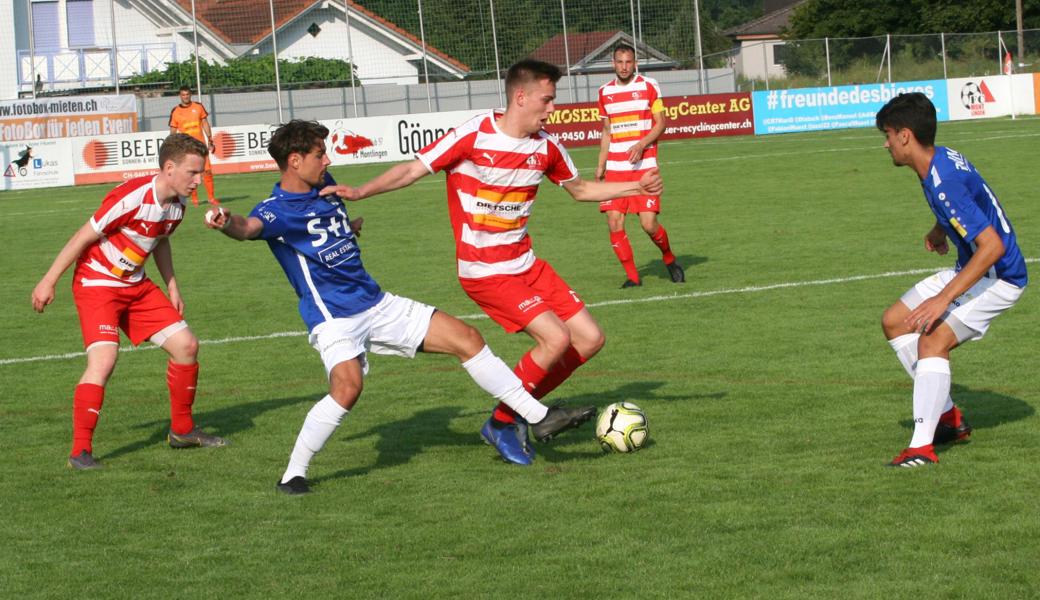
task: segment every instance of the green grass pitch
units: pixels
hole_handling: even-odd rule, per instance
[[[67,273],[45,315],[32,313],[29,294],[70,234],[88,218],[110,185],[0,193],[3,286],[0,290],[0,506],[0,595],[11,597],[441,597],[1030,598],[1040,586],[1040,534],[1036,343],[1040,298],[1033,292],[994,324],[985,340],[954,351],[954,396],[976,429],[971,443],[941,449],[939,465],[910,471],[882,467],[911,437],[911,384],[880,333],[880,315],[910,284],[953,261],[924,251],[922,237],[933,221],[911,170],[893,167],[877,130],[851,130],[754,138],[724,138],[664,143],[660,153],[666,186],[661,217],[688,278],[682,286],[669,281],[657,251],[631,218],[627,226],[645,286],[627,291],[596,204],[579,204],[545,182],[530,225],[537,254],[553,263],[589,305],[608,337],[604,350],[550,397],[574,404],[634,401],[648,413],[652,443],[632,455],[601,455],[590,424],[539,448],[536,464],[526,469],[502,464],[476,433],[492,404],[452,359],[429,355],[410,360],[374,356],[364,395],[311,467],[316,494],[289,498],[274,491],[305,413],[327,391],[319,356],[307,344],[291,290],[263,242],[237,243],[203,227],[201,210],[192,209],[171,242],[188,321],[202,342],[197,423],[232,440],[229,449],[173,451],[163,443],[168,419],[163,352],[147,348],[121,353],[94,441],[104,471],[80,473],[65,468],[71,429],[71,392],[85,364]],[[510,365],[531,345],[526,336],[506,336],[461,292],[456,279],[442,176],[430,176],[407,190],[349,205],[351,217],[364,216],[363,259],[383,287],[467,318]],[[955,147],[975,163],[1003,203],[1028,259],[1040,257],[1037,151],[1040,119],[940,123],[938,143]],[[231,210],[245,213],[268,194],[276,173],[218,177],[216,190]],[[341,182],[360,183],[386,166],[334,168]],[[591,177],[596,148],[574,149],[575,162]]]

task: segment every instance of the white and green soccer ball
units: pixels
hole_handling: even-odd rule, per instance
[[[598,418],[596,428],[596,436],[604,451],[625,453],[636,451],[645,445],[649,437],[648,425],[646,415],[637,405],[629,402],[621,402],[611,404],[601,411]]]

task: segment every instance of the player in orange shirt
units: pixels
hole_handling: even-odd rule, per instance
[[[182,86],[179,91],[180,103],[172,109],[169,123],[171,133],[184,133],[206,144],[210,153],[216,151],[206,109],[201,103],[192,101],[192,90],[187,86]],[[210,204],[216,205],[220,204],[215,196],[212,169],[210,160],[207,155],[205,162],[205,168],[202,179],[208,194]],[[198,207],[198,193],[195,189],[192,193],[192,203]]]

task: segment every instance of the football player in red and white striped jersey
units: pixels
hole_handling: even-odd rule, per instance
[[[606,337],[579,297],[547,262],[535,257],[526,226],[543,176],[567,190],[578,201],[599,202],[622,196],[660,194],[662,188],[657,169],[651,169],[635,180],[608,183],[582,180],[563,146],[542,128],[555,107],[556,83],[562,74],[556,66],[531,59],[512,65],[506,76],[507,108],[493,111],[464,123],[420,151],[416,160],[398,165],[357,188],[339,185],[334,192],[352,201],[404,187],[429,174],[445,170],[450,217],[456,242],[458,276],[463,289],[488,315],[510,333],[525,331],[537,344],[519,360],[515,371],[535,399],[544,397],[602,348]],[[526,439],[525,425],[509,407],[499,403],[485,429],[493,432],[512,428]]]
[[[226,440],[204,433],[193,425],[192,410],[199,369],[197,361],[198,342],[182,317],[184,305],[173,269],[172,255],[168,238],[182,221],[185,208],[184,199],[198,186],[207,153],[206,145],[183,133],[168,136],[159,152],[160,173],[129,180],[111,191],[88,222],[70,238],[32,293],[32,308],[41,313],[54,299],[57,282],[74,261],[73,296],[79,316],[88,365],[75,389],[73,400],[73,444],[68,466],[77,469],[92,469],[100,466],[93,456],[92,439],[102,405],[106,384],[116,364],[121,329],[135,346],[148,339],[168,352],[167,378],[171,407],[170,446],[225,446]],[[151,254],[168,290],[169,298],[144,274],[144,263]]]
[[[630,45],[621,43],[614,48],[612,63],[617,78],[599,88],[599,110],[604,125],[596,174],[597,180],[616,181],[637,181],[645,171],[657,168],[657,140],[665,129],[666,121],[663,102],[657,82],[636,72],[635,50]],[[624,224],[626,213],[637,213],[642,227],[653,243],[661,250],[664,262],[673,282],[679,283],[685,280],[684,273],[671,250],[667,232],[657,219],[660,208],[660,195],[633,195],[600,203],[600,211],[606,213],[612,248],[625,270],[626,278],[622,288],[636,287],[642,284]]]

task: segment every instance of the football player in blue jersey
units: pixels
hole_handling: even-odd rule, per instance
[[[527,392],[513,370],[492,353],[477,330],[454,317],[425,304],[384,291],[367,272],[362,263],[356,237],[362,219],[351,221],[342,202],[335,194],[343,191],[326,171],[331,162],[326,154],[327,128],[315,122],[295,120],[276,129],[267,148],[282,173],[269,198],[259,203],[248,216],[232,215],[223,207],[211,209],[206,213],[206,224],[237,240],[265,239],[299,298],[299,311],[309,330],[309,342],[320,354],[328,375],[330,390],[308,413],[293,450],[287,468],[276,487],[285,493],[298,494],[310,491],[306,477],[308,466],[359,398],[368,366],[366,352],[411,357],[417,352],[454,354],[478,386],[512,408],[528,421],[537,439],[546,440],[565,430],[579,425],[595,415],[595,408],[546,407]],[[524,430],[511,443],[495,447],[510,462],[531,461],[533,456]]]
[[[1022,294],[1027,283],[1026,266],[1010,221],[997,197],[972,164],[956,150],[934,145],[937,123],[935,107],[923,93],[907,93],[893,98],[876,115],[876,126],[885,134],[885,146],[896,166],[908,166],[918,175],[926,200],[937,221],[924,237],[925,249],[945,256],[952,244],[958,253],[954,267],[921,280],[883,313],[882,328],[900,362],[914,380],[913,397],[914,432],[908,448],[892,460],[889,466],[912,467],[939,462],[933,445],[967,440],[972,430],[950,396],[951,382],[949,352],[964,342],[982,338],[994,318],[1011,308]]]

